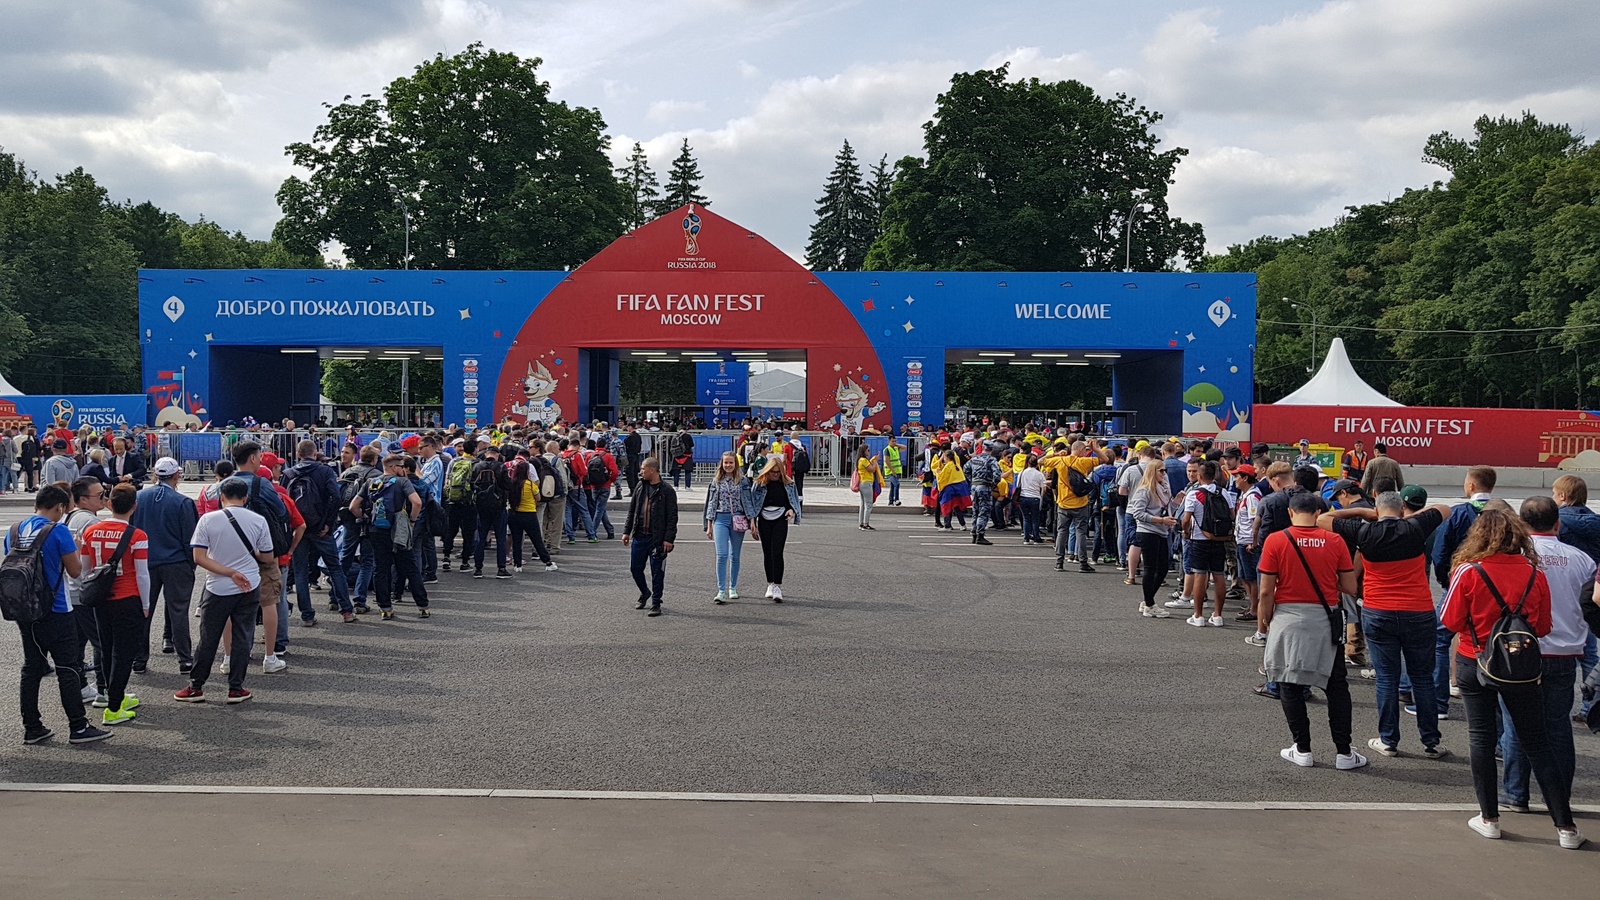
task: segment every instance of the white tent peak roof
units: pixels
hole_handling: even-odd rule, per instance
[[[1398,407],[1403,406],[1370,386],[1354,370],[1342,339],[1337,337],[1332,340],[1325,361],[1316,373],[1300,388],[1275,403],[1279,405],[1334,406],[1365,406]]]

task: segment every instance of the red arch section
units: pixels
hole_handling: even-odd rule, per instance
[[[663,349],[803,349],[807,351],[807,411],[811,426],[889,424],[889,399],[881,364],[870,340],[840,299],[806,269],[761,237],[705,209],[689,206],[653,221],[616,240],[559,284],[530,314],[510,348],[495,394],[495,415],[521,421],[553,422],[557,417],[573,420],[578,410],[578,348]]]

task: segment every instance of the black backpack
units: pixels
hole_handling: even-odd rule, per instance
[[[0,614],[7,620],[30,624],[40,621],[52,610],[56,599],[56,586],[52,584],[43,564],[43,550],[56,523],[47,523],[34,535],[27,547],[19,547],[21,522],[11,527],[9,544],[10,550],[0,564]]]
[[[481,460],[474,464],[471,474],[471,480],[475,505],[481,509],[491,510],[505,505],[505,495],[501,488],[501,482],[503,467],[500,462],[491,460]]]
[[[336,512],[331,508],[333,499],[314,472],[302,469],[298,465],[290,469],[290,476],[286,487],[291,499],[305,521],[306,533],[310,535],[320,534],[324,528],[332,525]]]
[[[804,475],[809,473],[811,466],[811,460],[808,452],[803,444],[797,444],[795,448],[792,464],[793,470],[796,475]]]
[[[280,557],[289,552],[291,544],[291,536],[287,515],[280,516],[261,499],[262,484],[266,481],[257,475],[253,480],[246,508],[262,516],[266,521],[271,541],[272,553],[275,557]]]
[[[604,486],[610,478],[609,469],[606,465],[603,457],[597,449],[596,451],[590,451],[585,474],[585,486],[593,488],[599,488]]]
[[[1233,510],[1219,490],[1208,490],[1197,486],[1196,490],[1200,491],[1200,502],[1201,510],[1199,526],[1202,533],[1214,539],[1225,539],[1233,534],[1235,522]]]
[[[1542,676],[1542,655],[1538,638],[1523,612],[1526,600],[1536,581],[1538,569],[1533,567],[1529,580],[1515,609],[1507,604],[1493,583],[1479,564],[1473,562],[1472,566],[1503,612],[1490,630],[1487,639],[1483,641],[1477,659],[1479,681],[1487,687],[1509,684],[1537,684]],[[1477,634],[1468,609],[1468,623],[1473,635]]]
[[[1065,467],[1068,480],[1068,488],[1071,494],[1076,497],[1086,497],[1093,493],[1093,484],[1083,473],[1069,464]]]

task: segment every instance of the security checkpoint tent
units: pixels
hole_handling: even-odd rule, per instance
[[[0,375],[0,396],[10,397],[13,396],[21,396],[22,392],[14,387],[1,373]]]
[[[1322,366],[1305,385],[1276,402],[1276,405],[1324,406],[1400,407],[1404,405],[1387,397],[1369,385],[1355,372],[1341,338],[1335,337],[1331,343],[1328,354]]]

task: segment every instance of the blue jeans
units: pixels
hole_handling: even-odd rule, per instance
[[[1546,657],[1542,659],[1542,678],[1540,686],[1543,696],[1545,739],[1555,759],[1558,777],[1564,781],[1569,792],[1575,773],[1575,749],[1572,726],[1569,716],[1576,679],[1578,657]],[[1516,728],[1511,725],[1510,714],[1502,707],[1502,724],[1499,745],[1504,762],[1501,797],[1504,802],[1526,805],[1529,801],[1531,765],[1523,750]]]
[[[889,495],[888,502],[892,505],[900,502],[900,477],[897,475],[886,475],[889,489]]]
[[[631,544],[630,571],[639,590],[641,600],[650,600],[653,606],[661,606],[664,589],[664,573],[665,555],[654,552],[661,546],[658,540],[634,536]],[[651,581],[647,584],[644,572],[647,562],[651,571]]]
[[[330,599],[338,603],[341,613],[352,612],[348,583],[338,543],[334,533],[323,536],[307,536],[302,538],[293,555],[290,577],[295,586],[297,602],[301,618],[306,621],[314,621],[315,610],[310,601],[309,580],[310,572],[320,558],[328,570]]]
[[[1400,745],[1400,726],[1399,681],[1402,671],[1402,660],[1406,670],[1414,674],[1411,680],[1411,691],[1418,710],[1417,721],[1421,743],[1426,747],[1437,745],[1440,740],[1435,684],[1431,676],[1433,659],[1431,654],[1438,618],[1434,612],[1404,612],[1363,609],[1362,624],[1376,676],[1376,692],[1379,717],[1379,734],[1382,741],[1393,748]]]
[[[712,527],[716,556],[716,568],[718,591],[722,592],[737,588],[743,544],[746,535],[742,532],[735,532],[732,527],[733,517],[731,513],[718,513],[712,523]]]
[[[1583,655],[1581,659],[1581,669],[1582,677],[1586,680],[1590,674],[1600,663],[1600,646],[1597,646],[1597,639],[1595,634],[1591,631],[1585,642]],[[1589,701],[1584,701],[1581,706],[1582,714],[1587,715],[1593,704]]]
[[[0,464],[0,492],[7,492],[17,485],[17,473],[12,470],[8,464]]]
[[[1030,539],[1036,541],[1041,541],[1039,525],[1041,506],[1041,498],[1023,497],[1021,501],[1022,507],[1022,527],[1024,540]]]
[[[609,520],[607,508],[610,495],[609,489],[597,488],[591,488],[586,490],[589,514],[591,522],[591,538],[602,526],[609,537],[614,537],[615,529]]]
[[[1119,560],[1125,567],[1127,564],[1129,547],[1133,542],[1136,529],[1136,522],[1131,514],[1123,513],[1118,541]]]
[[[587,538],[592,539],[596,538],[595,525],[588,504],[586,493],[583,489],[568,492],[567,517],[567,523],[564,533],[569,541],[575,540],[577,530],[581,526]]]

